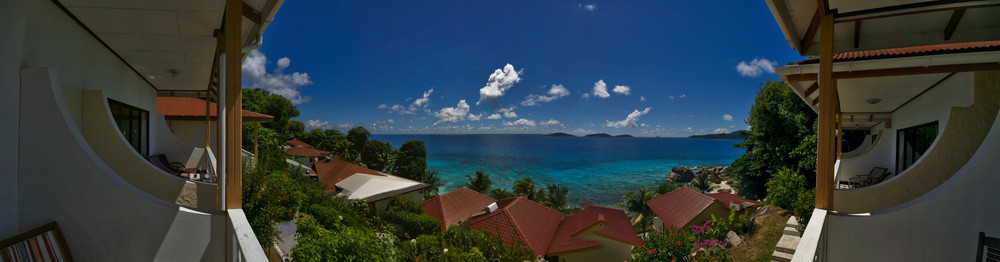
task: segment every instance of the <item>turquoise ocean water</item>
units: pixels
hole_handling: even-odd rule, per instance
[[[609,205],[621,202],[623,194],[643,186],[655,185],[664,182],[672,167],[681,166],[730,165],[744,150],[734,147],[738,140],[714,140],[679,138],[598,138],[576,137],[551,137],[540,135],[373,135],[374,139],[390,142],[397,147],[410,140],[423,140],[427,148],[429,170],[437,172],[444,185],[441,189],[442,193],[456,189],[468,182],[466,176],[481,171],[488,173],[494,183],[492,187],[509,189],[515,180],[525,176],[530,177],[540,186],[555,183],[569,188],[570,203],[577,204],[588,202],[599,205]]]

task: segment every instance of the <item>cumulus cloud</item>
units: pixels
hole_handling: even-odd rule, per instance
[[[287,75],[284,71],[291,63],[290,59],[286,57],[278,59],[276,63],[277,66],[271,74],[266,71],[267,58],[265,54],[257,50],[252,50],[242,65],[242,70],[245,82],[249,82],[248,88],[258,88],[284,97],[294,104],[300,104],[308,102],[311,98],[307,96],[303,96],[300,91],[301,87],[313,84],[307,73],[295,72]]]
[[[551,120],[543,121],[539,122],[540,125],[561,125],[561,122],[557,120],[553,119],[549,119]]]
[[[610,95],[607,90],[607,84],[602,80],[597,81],[599,82],[595,82],[592,93],[593,96],[601,98],[606,98],[610,97]]]
[[[729,114],[725,114],[722,116],[723,120],[728,121],[733,121],[734,119],[735,118],[731,115]]]
[[[508,63],[504,67],[503,69],[496,69],[493,74],[491,74],[486,85],[480,89],[480,99],[475,105],[480,105],[483,101],[491,102],[498,105],[497,99],[505,95],[506,91],[510,89],[515,84],[521,81],[520,75],[523,71],[520,72],[515,70],[514,66]]]
[[[472,113],[468,114],[468,119],[471,121],[480,121],[484,114],[483,113],[477,114],[470,114]]]
[[[680,97],[682,99],[687,97],[687,95],[686,94],[683,94],[679,95],[679,99]]]
[[[553,84],[549,90],[546,95],[531,94],[526,97],[524,101],[521,102],[521,105],[526,106],[533,106],[543,102],[550,102],[566,96],[570,95],[570,91],[560,84]]]
[[[593,3],[589,4],[578,4],[578,8],[582,8],[588,11],[593,12],[597,10],[597,6],[596,3]]]
[[[755,59],[749,62],[742,61],[736,66],[736,70],[740,73],[741,76],[748,77],[757,77],[765,73],[774,73],[774,67],[777,63],[775,61],[764,59]]]
[[[640,101],[646,101],[646,98],[644,96],[640,96]]]
[[[438,123],[447,122],[457,122],[464,121],[469,113],[470,107],[465,100],[460,100],[456,107],[445,107],[434,113],[435,117],[439,118],[439,121],[435,123],[436,126]]]
[[[500,108],[498,111],[503,114],[504,117],[509,118],[515,118],[518,116],[516,112],[512,111],[516,108],[512,106],[510,107],[504,108]]]
[[[499,113],[494,113],[486,117],[486,119],[494,120],[499,119],[503,118],[502,117]]]
[[[718,128],[714,130],[713,133],[717,134],[728,133],[730,132],[729,129],[723,128]]]
[[[334,128],[332,124],[326,121],[316,120],[307,120],[305,124],[306,129],[327,129]]]
[[[501,124],[504,126],[528,126],[532,127],[536,126],[536,122],[532,120],[522,118],[512,122],[506,122],[506,121]]]
[[[626,117],[626,119],[619,121],[609,121],[604,125],[607,127],[621,128],[626,127],[636,127],[641,126],[637,122],[641,116],[647,114],[651,109],[651,107],[646,107],[643,111],[635,110]]]
[[[427,108],[429,104],[429,96],[433,93],[434,89],[432,88],[425,92],[424,92],[422,97],[415,100],[409,105],[405,106],[398,104],[390,106],[386,104],[382,104],[378,106],[378,109],[388,109],[388,113],[407,114],[414,114],[418,111],[423,111],[427,112],[431,111]],[[412,99],[413,98],[408,98],[407,101]]]
[[[613,92],[620,94],[626,95],[630,95],[631,91],[631,88],[628,86],[620,85],[616,85],[613,90]]]

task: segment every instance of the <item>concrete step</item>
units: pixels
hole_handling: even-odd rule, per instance
[[[793,259],[793,254],[782,252],[777,250],[772,253],[771,261],[784,262],[789,262]]]
[[[796,236],[800,236],[800,232],[794,227],[790,227],[786,226],[783,231],[783,234],[786,235]]]
[[[786,227],[791,227],[795,228],[798,227],[799,224],[794,216],[791,216],[786,222]]]
[[[775,250],[793,254],[794,254],[797,247],[799,243],[801,238],[797,236],[787,235],[783,235],[779,240],[777,244]]]

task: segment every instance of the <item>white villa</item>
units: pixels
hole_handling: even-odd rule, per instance
[[[0,240],[55,222],[65,241],[60,249],[77,261],[267,261],[241,207],[241,63],[245,54],[261,45],[261,35],[283,1],[279,0],[153,0],[129,1],[65,0],[4,0],[0,13],[0,122],[0,193]],[[216,145],[211,140],[196,144],[184,143],[172,133],[162,114],[157,113],[157,96],[213,97],[218,102],[219,121],[204,122],[203,137],[219,137],[217,148],[195,146]],[[193,181],[171,174],[146,159],[155,155],[197,171],[219,183]]]
[[[801,1],[785,0],[765,0],[791,47],[813,58],[780,67],[775,70],[807,104],[811,105],[819,114],[816,196],[816,208],[794,254],[793,261],[971,261],[982,255],[985,238],[1000,236],[1000,199],[996,195],[1000,182],[1000,123],[997,119],[1000,101],[1000,2],[995,1],[847,0]],[[867,134],[857,151],[841,153],[840,135],[844,130],[858,130]],[[871,173],[878,178],[857,175]]]

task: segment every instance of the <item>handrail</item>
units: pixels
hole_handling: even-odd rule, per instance
[[[792,259],[793,262],[801,262],[824,261],[823,253],[824,249],[823,250],[825,236],[824,236],[826,225],[827,210],[818,208],[814,209],[811,217],[796,249]]]
[[[252,262],[260,261],[261,262],[268,262],[267,256],[262,247],[259,243],[242,209],[228,209],[229,218],[228,222],[229,228],[229,261]]]

